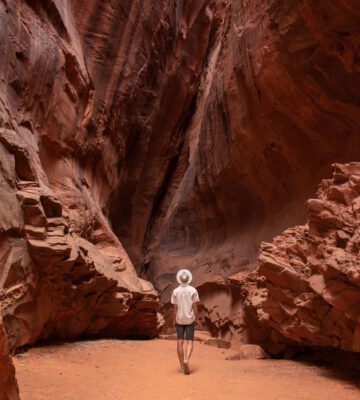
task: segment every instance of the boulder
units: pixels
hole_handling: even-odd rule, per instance
[[[299,346],[330,348],[360,354],[360,285],[359,240],[360,220],[354,209],[360,196],[360,187],[354,184],[360,177],[360,163],[353,162],[348,164],[333,164],[333,177],[322,181],[317,192],[317,198],[307,201],[309,215],[307,224],[290,228],[275,238],[272,243],[263,243],[260,252],[256,287],[261,287],[265,295],[260,303],[255,304],[247,303],[250,310],[258,315],[266,314],[267,318],[262,320],[263,325],[268,328],[269,338],[276,342]],[[255,288],[247,293],[248,300],[255,295]]]
[[[227,360],[238,360],[259,359],[269,359],[270,357],[269,355],[261,346],[252,344],[246,344],[240,346],[235,350],[233,350],[232,354],[226,357]]]

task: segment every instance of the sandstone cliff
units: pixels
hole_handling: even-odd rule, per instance
[[[1,220],[0,225],[1,289],[0,294],[1,308],[9,342],[12,349],[41,340],[61,338],[70,339],[87,336],[142,337],[153,337],[157,332],[156,310],[158,305],[157,296],[150,283],[138,278],[124,250],[105,223],[97,227],[97,233],[107,238],[106,245],[96,247],[93,243],[81,236],[78,224],[76,228],[72,226],[74,222],[56,197],[38,164],[35,152],[31,153],[19,135],[13,129],[0,129],[0,146],[1,158],[0,165],[1,183],[0,210]]]
[[[360,353],[360,261],[359,257],[360,243],[360,163],[344,164],[335,164],[332,179],[323,180],[318,190],[316,199],[310,199],[307,203],[309,217],[306,225],[290,228],[275,238],[272,243],[263,243],[260,251],[257,288],[253,287],[248,293],[247,305],[255,312],[263,326],[269,328],[271,340],[311,347],[326,347]],[[262,302],[252,303],[253,293],[262,293]]]
[[[169,294],[174,287],[175,273],[179,266],[188,266],[192,271],[203,302],[203,324],[215,334],[230,338],[236,336],[248,337],[243,305],[236,280],[243,278],[241,273],[256,268],[258,252],[262,241],[268,241],[287,227],[305,222],[305,200],[314,195],[319,181],[330,174],[332,162],[358,161],[360,149],[359,122],[359,66],[356,48],[359,42],[359,14],[354,1],[289,2],[285,1],[227,1],[212,3],[218,13],[222,16],[213,33],[198,91],[195,110],[185,136],[189,151],[185,158],[189,164],[183,174],[179,168],[157,220],[160,228],[152,230],[152,245],[147,247],[149,256],[144,267],[160,292],[165,303],[169,301]],[[239,272],[241,277],[231,278]]]
[[[157,309],[158,297],[150,283],[137,277],[135,270],[126,252],[113,232],[102,210],[108,194],[105,167],[113,176],[111,152],[118,146],[104,143],[90,133],[92,100],[94,85],[87,71],[78,33],[74,27],[70,4],[59,2],[0,2],[1,26],[0,154],[0,260],[0,301],[4,324],[11,349],[39,341],[59,338],[72,339],[79,337],[105,336],[146,338],[155,336],[158,331]]]
[[[209,1],[190,26],[194,29],[202,18],[211,14],[212,28],[196,95],[194,110],[184,133],[184,143],[171,180],[156,213],[145,251],[144,267],[166,301],[172,287],[168,287],[178,267],[187,265],[194,273],[194,283],[199,286],[206,282],[226,281],[232,274],[255,267],[259,246],[262,240],[268,240],[288,227],[305,221],[304,201],[314,194],[319,181],[330,174],[330,165],[334,162],[358,160],[360,155],[359,118],[359,62],[357,56],[360,16],[354,1],[260,1]],[[228,294],[224,293],[217,299],[229,302]],[[213,294],[204,293],[210,303]]]
[[[112,3],[98,0],[0,0],[0,109],[4,206],[2,218],[2,269],[4,324],[10,335],[10,345],[16,346],[44,338],[114,333],[149,336],[155,335],[157,298],[151,285],[134,274],[152,281],[166,304],[179,266],[191,268],[203,301],[204,322],[222,334],[243,329],[243,317],[234,324],[232,314],[238,315],[244,308],[236,288],[233,292],[230,276],[255,268],[259,245],[287,227],[304,221],[304,201],[313,194],[320,178],[329,174],[331,163],[359,159],[359,14],[355,0],[289,2],[285,0],[182,0],[174,1],[126,0]]]

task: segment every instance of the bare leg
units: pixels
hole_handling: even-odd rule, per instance
[[[186,356],[185,359],[188,360],[190,359],[192,353],[193,347],[193,340],[187,340],[186,352]]]
[[[183,367],[184,358],[183,343],[185,341],[181,340],[177,340],[177,350],[178,356],[180,363],[182,369]]]
[[[184,372],[185,374],[189,374],[190,373],[189,364],[189,360],[192,352],[193,346],[193,341],[191,340],[187,340],[186,351],[186,356],[184,360]]]

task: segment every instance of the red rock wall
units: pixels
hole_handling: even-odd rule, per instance
[[[0,150],[2,154],[0,169],[2,181],[0,201],[1,206],[0,255],[1,262],[0,279],[1,284],[0,303],[9,342],[12,349],[41,340],[56,339],[74,339],[80,337],[105,336],[122,337],[154,337],[157,333],[157,294],[150,283],[137,277],[133,267],[124,250],[104,220],[97,228],[97,233],[103,237],[103,243],[97,246],[84,238],[85,234],[71,224],[77,223],[69,215],[51,189],[47,179],[41,176],[42,171],[36,161],[36,153],[29,152],[21,137],[13,129],[0,129]],[[24,177],[24,171],[29,175]]]
[[[359,45],[359,13],[354,1],[315,2],[263,1],[233,1],[224,3],[222,23],[218,25],[209,49],[207,67],[202,75],[196,110],[188,129],[189,145],[188,167],[179,184],[175,182],[176,192],[170,201],[159,229],[160,234],[155,236],[148,270],[166,302],[173,287],[170,282],[175,280],[174,274],[179,266],[188,266],[193,271],[194,283],[201,292],[204,308],[203,324],[217,334],[228,337],[241,336],[244,341],[248,336],[242,300],[238,296],[239,285],[232,286],[233,275],[256,267],[259,247],[262,240],[268,240],[289,226],[305,222],[305,200],[314,195],[319,180],[330,175],[331,162],[358,160],[360,147],[359,124],[359,64],[356,50]]]
[[[125,250],[111,229],[109,222],[102,211],[109,193],[109,185],[115,185],[113,165],[119,159],[114,159],[118,146],[109,139],[100,140],[93,128],[97,123],[91,118],[94,104],[94,84],[89,74],[83,54],[81,42],[70,3],[66,2],[15,1],[11,2],[0,2],[1,21],[0,26],[1,81],[0,100],[0,175],[1,181],[0,206],[0,302],[5,327],[11,349],[43,340],[99,336],[150,338],[158,333],[157,309],[158,297],[150,283],[137,277],[135,270]],[[104,158],[110,161],[104,165]]]
[[[359,15],[355,0],[313,1],[230,0],[154,1],[46,0],[2,1],[0,5],[0,103],[1,125],[21,142],[14,145],[4,143],[16,170],[15,183],[7,183],[13,206],[12,213],[5,212],[4,243],[27,236],[33,267],[26,271],[36,271],[42,263],[69,253],[81,254],[80,245],[63,243],[81,238],[104,257],[112,275],[114,268],[127,269],[114,280],[126,275],[131,282],[126,286],[131,293],[151,292],[151,301],[141,300],[146,306],[143,315],[151,319],[150,332],[155,332],[155,294],[136,278],[132,263],[141,276],[151,280],[167,303],[178,267],[188,267],[194,272],[194,284],[202,289],[204,312],[219,329],[227,330],[231,310],[243,309],[236,294],[234,298],[227,289],[212,293],[214,281],[226,286],[229,276],[255,267],[259,244],[288,226],[304,221],[303,202],[314,192],[317,182],[330,171],[330,163],[359,159],[359,63],[357,58]],[[32,200],[15,199],[15,192],[24,188],[20,181],[39,182]],[[71,272],[61,266],[54,285],[72,293]],[[85,279],[92,264],[87,248],[79,264],[87,264],[81,279]],[[60,224],[54,227],[48,222],[61,207],[62,213]],[[31,289],[31,302],[40,295]],[[39,278],[25,272],[31,282]],[[221,311],[216,310],[217,303],[226,304]],[[53,315],[51,307],[40,314]],[[38,333],[46,318],[40,318]],[[47,216],[44,207],[52,209]],[[61,283],[66,278],[66,290]]]
[[[17,383],[15,376],[15,370],[11,359],[9,355],[9,351],[6,337],[3,329],[2,320],[0,314],[0,400],[19,400],[19,393]]]
[[[169,182],[162,180],[164,186],[150,184],[152,175],[157,179],[164,173],[154,169],[154,153],[150,153],[145,185],[137,184],[141,207],[131,203],[139,213],[131,218],[130,226],[145,226],[143,222],[148,220],[146,240],[134,250],[134,236],[130,234],[130,240],[118,230],[116,220],[113,225],[138,266],[142,266],[167,301],[176,269],[187,265],[194,273],[194,282],[198,287],[205,281],[226,280],[228,276],[256,265],[259,242],[269,239],[287,227],[305,220],[304,201],[314,193],[320,179],[329,174],[331,162],[355,160],[359,158],[359,69],[355,51],[359,43],[359,16],[353,1],[316,2],[259,1],[255,2],[235,1],[209,3],[192,23],[194,28],[203,15],[212,15],[209,42],[202,69],[197,79],[199,85],[194,98],[195,105],[184,128],[182,148],[177,159],[161,166],[168,171]],[[153,213],[154,219],[145,218],[141,208],[146,205],[143,189],[149,187],[159,202]],[[143,258],[138,258],[138,249],[143,249]],[[163,148],[163,158],[169,156]]]
[[[275,238],[272,243],[263,243],[260,251],[257,288],[255,285],[247,294],[249,308],[256,312],[262,325],[268,328],[269,339],[289,344],[317,347],[327,347],[352,352],[360,353],[360,327],[359,323],[360,307],[360,265],[359,261],[360,239],[360,162],[347,164],[335,164],[332,179],[323,180],[317,192],[317,198],[308,200],[307,207],[309,215],[307,224],[290,228]],[[261,292],[261,301],[256,302],[252,300]]]

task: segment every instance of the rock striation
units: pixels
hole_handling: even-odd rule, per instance
[[[99,234],[108,235],[106,246],[96,246],[88,240],[78,235],[71,225],[71,218],[37,169],[37,165],[21,138],[14,130],[1,128],[0,133],[2,192],[0,197],[2,217],[0,222],[1,230],[0,252],[2,264],[0,276],[1,280],[0,303],[10,348],[14,349],[40,340],[63,339],[69,340],[81,337],[109,336],[116,337],[154,337],[157,333],[157,323],[156,312],[158,305],[157,294],[150,283],[138,278],[123,248],[106,225],[98,227]]]
[[[201,287],[205,281],[214,283],[207,288],[211,289],[221,281],[227,285],[234,274],[256,268],[258,253],[261,241],[268,241],[288,227],[304,223],[306,217],[303,205],[307,198],[314,196],[319,180],[330,174],[332,163],[358,160],[360,155],[359,121],[359,63],[357,55],[360,17],[355,2],[350,0],[296,2],[265,0],[251,1],[207,1],[192,20],[185,40],[190,38],[190,30],[200,25],[201,17],[211,15],[211,29],[201,71],[194,69],[194,80],[199,83],[195,95],[193,110],[189,109],[189,121],[181,133],[183,144],[178,158],[169,165],[168,179],[158,192],[161,200],[155,208],[144,248],[144,256],[135,258],[162,295],[162,301],[167,302],[175,280],[175,273],[179,267],[188,267],[193,271],[195,285]],[[231,303],[231,292],[222,290],[224,302]],[[185,14],[193,8],[195,3],[186,1]],[[125,239],[126,248],[131,248],[135,242]],[[212,294],[202,293],[210,300],[207,308],[211,308]],[[199,57],[203,54],[197,51],[192,57]],[[156,166],[148,162],[150,172]],[[132,224],[138,224],[134,218]],[[226,313],[232,310],[230,305]]]
[[[308,219],[306,224],[288,229],[274,239],[272,243],[263,243],[259,255],[258,282],[248,292],[247,306],[255,312],[261,324],[268,329],[268,339],[278,342],[314,347],[324,347],[359,353],[360,349],[360,193],[360,163],[355,162],[347,164],[334,164],[332,178],[323,180],[319,187],[316,198],[307,201]],[[252,302],[252,296],[262,293],[262,301]]]
[[[287,227],[304,222],[303,201],[313,195],[318,181],[329,172],[331,163],[359,160],[359,16],[356,0],[312,1],[291,2],[284,0],[173,0],[130,0],[107,2],[99,0],[0,0],[0,76],[1,180],[0,193],[1,304],[11,349],[41,339],[113,334],[151,337],[157,333],[157,296],[151,281],[167,305],[178,267],[191,268],[203,301],[203,323],[219,335],[228,336],[245,329],[245,313],[235,276],[256,268],[259,245]]]
[[[84,21],[79,16],[85,3],[50,1],[0,2],[0,179],[0,305],[10,350],[42,340],[103,336],[149,338],[157,335],[160,320],[157,315],[158,296],[151,283],[138,277],[126,251],[114,233],[104,210],[109,202],[109,192],[116,187],[121,155],[121,140],[102,132],[109,125],[103,109],[105,102],[109,113],[112,100],[106,95],[104,76],[111,77],[111,60],[102,60],[110,69],[98,76],[98,57],[89,51],[85,59],[85,40],[81,26]],[[108,35],[111,36],[111,24],[107,23]],[[94,22],[89,21],[90,29],[95,29]],[[94,2],[90,7],[98,7],[100,2]]]
[[[12,361],[10,357],[5,333],[3,329],[2,320],[0,314],[0,400],[19,400],[19,393],[17,383],[15,376],[15,370]]]

